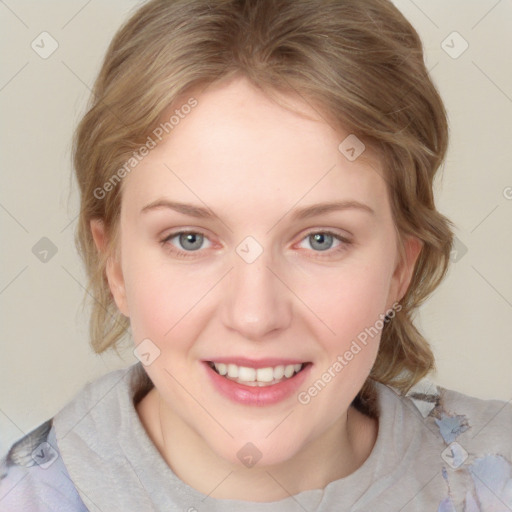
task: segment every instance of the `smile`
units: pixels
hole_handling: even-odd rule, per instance
[[[216,392],[233,402],[249,406],[269,406],[286,400],[296,394],[307,378],[313,366],[311,362],[300,363],[292,360],[285,361],[274,359],[270,359],[263,361],[253,361],[245,359],[235,358],[218,361],[202,361],[210,382]]]
[[[235,364],[231,364],[213,362],[209,362],[210,367],[218,374],[232,381],[249,386],[256,386],[261,387],[274,385],[286,379],[292,378],[296,374],[302,370],[306,363],[271,366],[262,368],[256,368],[245,366],[239,366]]]

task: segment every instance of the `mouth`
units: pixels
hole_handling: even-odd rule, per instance
[[[313,362],[302,362],[296,359],[282,359],[270,358],[257,360],[239,357],[235,358],[225,358],[217,360],[204,360],[203,364],[210,382],[216,392],[233,402],[247,406],[265,407],[284,402],[294,396],[307,379],[313,365]]]
[[[276,385],[294,378],[298,374],[304,371],[305,368],[311,365],[311,362],[288,364],[281,364],[273,366],[268,366],[256,368],[251,366],[243,366],[231,363],[227,363],[211,361],[205,361],[215,373],[222,377],[235,383],[250,387],[267,387]]]

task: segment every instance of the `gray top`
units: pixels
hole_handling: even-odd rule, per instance
[[[217,500],[204,495],[181,481],[168,466],[148,436],[135,410],[134,403],[149,390],[151,384],[140,362],[125,369],[114,371],[90,383],[54,417],[15,443],[0,463],[0,511],[72,512],[159,511],[279,512],[364,511],[511,512],[512,505],[512,405],[506,402],[481,400],[438,387],[424,380],[404,397],[389,387],[377,383],[379,411],[379,428],[376,443],[369,457],[359,469],[347,477],[330,483],[323,489],[306,491],[276,502],[262,503],[232,500]]]

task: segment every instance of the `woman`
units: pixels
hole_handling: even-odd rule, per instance
[[[54,417],[14,445],[5,458],[0,507],[15,509],[116,510],[506,510],[512,506],[510,406],[498,401],[483,401],[433,386],[423,379],[434,367],[432,351],[411,320],[415,310],[444,278],[453,239],[449,221],[435,209],[432,184],[447,149],[447,126],[444,106],[425,68],[420,37],[388,0],[216,2],[196,1],[149,1],[115,35],[97,80],[90,108],[78,127],[75,142],[75,168],[82,198],[78,238],[95,300],[91,323],[91,343],[98,353],[116,346],[129,325],[139,363],[91,383]]]

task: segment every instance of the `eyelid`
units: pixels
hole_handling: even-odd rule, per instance
[[[180,228],[182,229],[169,233],[162,238],[162,242],[168,242],[172,239],[180,235],[194,234],[203,236],[203,238],[213,244],[212,240],[211,240],[209,235],[203,231],[199,229]],[[195,251],[187,251],[190,252],[197,252]]]
[[[312,249],[306,249],[306,251],[314,255],[313,258],[326,258],[333,257],[346,249],[353,244],[352,235],[346,236],[329,228],[311,228],[301,235],[300,239],[295,245],[304,241],[313,234],[322,234],[331,236],[340,243],[333,248],[326,249],[325,251],[316,251]],[[197,228],[181,228],[172,232],[161,238],[160,242],[162,246],[167,246],[169,251],[179,258],[188,258],[201,257],[206,250],[200,249],[193,251],[189,251],[183,250],[171,243],[170,240],[180,235],[193,234],[197,234],[202,236],[210,242],[211,246],[205,249],[211,248],[214,244],[208,235],[204,230]]]
[[[346,230],[342,230],[338,231],[333,228],[323,228],[311,228],[306,230],[301,239],[302,239],[313,234],[321,233],[322,234],[328,234],[338,238],[346,239],[347,240],[352,239],[353,235]]]
[[[315,255],[315,257],[331,257],[341,251],[345,250],[348,246],[353,244],[352,236],[345,236],[340,233],[328,228],[315,228],[310,230],[309,230],[301,236],[297,244],[299,244],[303,242],[313,235],[318,234],[328,235],[332,237],[340,243],[337,246],[329,248],[324,251],[318,251],[307,249],[307,250]]]

